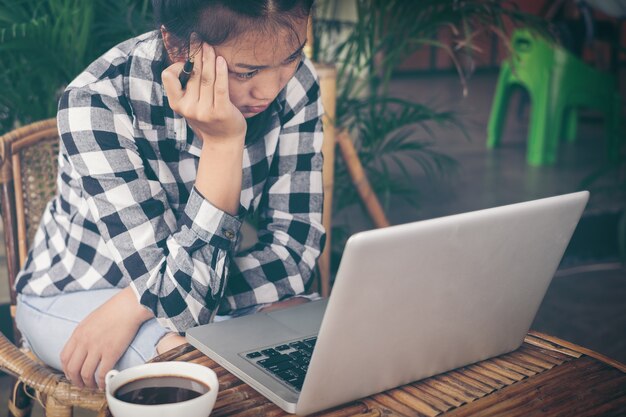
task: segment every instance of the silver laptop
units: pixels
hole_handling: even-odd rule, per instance
[[[257,314],[192,328],[186,334],[191,344],[258,391],[287,412],[305,415],[514,350],[521,345],[588,200],[588,191],[357,233],[348,239],[330,298],[279,311]]]

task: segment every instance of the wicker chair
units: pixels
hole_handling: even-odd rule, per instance
[[[16,295],[13,289],[15,277],[27,256],[29,243],[32,241],[44,209],[47,203],[56,192],[57,159],[59,144],[59,138],[55,119],[50,119],[19,128],[0,137],[0,164],[1,204],[6,246],[6,257],[11,299],[11,315],[14,319]],[[100,391],[74,386],[59,372],[38,362],[31,353],[24,353],[0,333],[0,368],[17,379],[13,397],[9,404],[9,412],[16,417],[27,416],[30,411],[30,399],[26,390],[33,392],[45,403],[47,416],[64,416],[71,417],[73,406],[99,411],[105,403],[104,395]],[[19,341],[19,334],[14,326],[15,339]]]

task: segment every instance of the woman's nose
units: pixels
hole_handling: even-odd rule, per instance
[[[251,91],[252,97],[260,101],[272,101],[278,94],[283,85],[280,71],[271,71],[256,79]]]

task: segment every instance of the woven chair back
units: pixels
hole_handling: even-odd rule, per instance
[[[49,119],[19,128],[0,137],[0,177],[1,205],[6,247],[6,256],[12,308],[11,313],[14,319],[16,297],[13,289],[16,275],[26,260],[29,247],[32,243],[47,204],[57,192],[56,182],[59,147],[59,138],[55,119]],[[27,415],[28,403],[22,393],[22,382],[38,392],[45,399],[46,417],[71,417],[73,406],[97,411],[103,407],[105,401],[102,391],[85,388],[80,388],[72,384],[60,373],[39,363],[14,346],[4,335],[0,334],[0,368],[17,378],[20,382],[15,385],[13,398],[8,402],[12,415]],[[19,334],[14,326],[15,340],[19,340]]]
[[[8,274],[11,291],[11,304],[15,306],[15,296],[13,288],[16,275],[26,260],[29,247],[32,243],[46,205],[56,193],[57,161],[59,150],[59,138],[55,119],[49,119],[19,128],[0,137],[0,157],[2,197],[2,215],[5,237]]]

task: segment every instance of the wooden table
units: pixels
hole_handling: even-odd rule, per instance
[[[626,416],[626,365],[589,350],[543,334],[531,331],[520,348],[516,351],[365,398],[315,415],[333,417],[356,416],[443,416],[450,417],[473,416],[609,416]],[[156,358],[155,361],[187,361],[209,366],[218,374],[220,390],[212,417],[227,416],[284,416],[289,415],[190,345],[183,345]],[[104,409],[99,416],[109,415]]]

